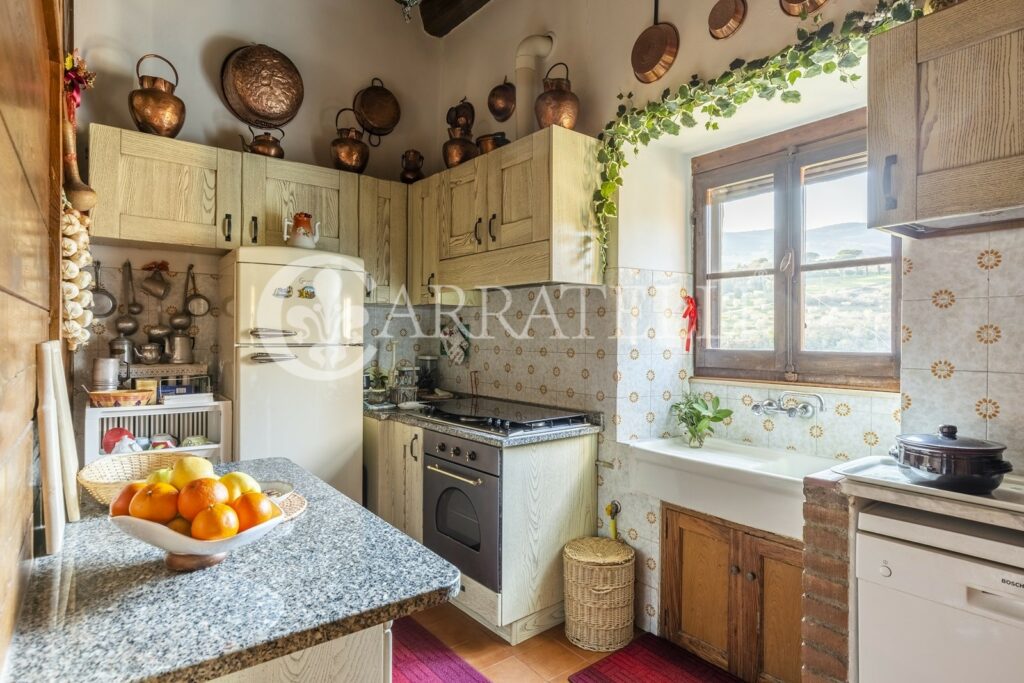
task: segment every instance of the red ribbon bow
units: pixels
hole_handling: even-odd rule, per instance
[[[688,321],[687,325],[685,341],[685,351],[689,352],[691,349],[691,340],[697,327],[698,315],[697,307],[695,299],[691,296],[685,296],[684,298],[686,305],[682,315],[683,319]]]

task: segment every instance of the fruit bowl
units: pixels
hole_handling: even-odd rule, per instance
[[[199,540],[178,532],[162,524],[126,515],[121,515],[110,517],[114,525],[127,534],[135,538],[167,552],[165,560],[169,568],[177,570],[193,570],[214,565],[225,559],[227,553],[257,541],[283,522],[285,518],[284,514],[279,514],[271,519],[228,538],[217,540]]]

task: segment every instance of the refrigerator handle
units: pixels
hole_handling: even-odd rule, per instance
[[[293,354],[281,353],[256,353],[249,357],[253,362],[261,364],[270,363],[274,363],[297,359],[297,356]]]
[[[270,328],[252,328],[249,332],[252,337],[259,338],[265,338],[292,337],[297,336],[297,332],[293,330],[289,330]]]

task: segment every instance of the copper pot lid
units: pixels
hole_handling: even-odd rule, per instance
[[[262,128],[270,128],[282,126],[294,118],[302,104],[304,93],[302,78],[293,62],[284,54],[266,45],[260,44],[240,47],[229,53],[222,66],[221,73],[222,92],[229,108],[236,117],[247,124]]]
[[[642,83],[653,83],[665,75],[675,61],[679,47],[679,32],[673,24],[658,21],[659,2],[655,0],[654,7],[654,23],[643,31],[634,44],[631,55],[631,62],[635,77]]]
[[[826,4],[829,0],[780,0],[780,6],[785,13],[794,16],[799,16],[803,13],[811,14],[817,11]]]
[[[708,19],[709,34],[716,39],[725,39],[732,35],[740,28],[746,17],[747,5],[745,0],[718,0],[709,14]]]

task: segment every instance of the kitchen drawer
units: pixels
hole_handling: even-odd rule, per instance
[[[460,577],[461,591],[453,600],[457,604],[470,610],[483,618],[489,623],[496,625],[502,625],[501,616],[501,595],[493,592],[464,574]]]

